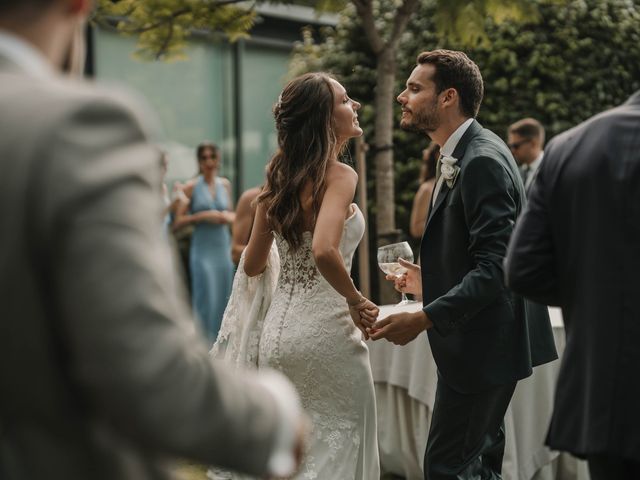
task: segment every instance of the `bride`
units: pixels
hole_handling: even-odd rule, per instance
[[[357,119],[359,103],[349,98],[343,86],[325,73],[312,73],[296,78],[287,85],[274,109],[279,149],[269,163],[266,183],[257,201],[256,216],[250,240],[244,255],[244,271],[250,278],[265,272],[274,240],[280,257],[280,270],[270,304],[262,323],[257,362],[259,367],[275,368],[287,375],[299,391],[303,406],[310,417],[313,426],[306,457],[296,478],[326,480],[369,480],[379,478],[379,466],[374,389],[367,348],[363,340],[378,311],[376,306],[362,296],[355,287],[349,273],[354,252],[362,237],[365,227],[363,214],[353,202],[358,177],[353,169],[337,160],[349,138],[363,135]]]

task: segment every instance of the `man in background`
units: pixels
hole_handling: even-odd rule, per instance
[[[175,291],[169,248],[160,233],[162,222],[160,153],[149,142],[148,125],[140,115],[136,100],[62,77],[58,71],[71,60],[72,44],[91,7],[90,0],[0,0],[0,289],[2,293],[0,331],[0,476],[3,480],[50,479],[165,479],[164,465],[169,457],[186,457],[205,464],[216,464],[256,476],[286,476],[292,474],[300,457],[302,415],[293,386],[279,374],[249,375],[211,362],[203,339],[196,334],[184,295]]]
[[[528,193],[536,175],[539,166],[542,161],[545,138],[545,130],[541,123],[532,118],[524,118],[509,126],[507,134],[508,136],[507,143],[515,159],[519,166],[519,170],[527,193]]]

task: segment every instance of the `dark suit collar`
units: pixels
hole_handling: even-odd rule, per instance
[[[460,167],[463,162],[463,158],[468,145],[475,136],[482,131],[483,127],[474,119],[463,135],[455,148],[452,156],[459,161],[455,164]],[[432,217],[439,209],[447,197],[450,190],[445,181],[443,183],[435,202],[430,209],[425,228],[427,228]]]
[[[472,138],[474,138],[483,128],[479,122],[475,118],[463,135],[455,148],[452,156],[460,162],[463,158],[467,148]]]
[[[640,105],[640,90],[637,90],[625,103],[625,104],[630,105]]]

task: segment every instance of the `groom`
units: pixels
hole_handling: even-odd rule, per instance
[[[426,329],[438,370],[437,392],[424,462],[425,479],[499,479],[505,443],[503,419],[518,380],[530,375],[534,366],[557,359],[549,318],[545,307],[529,303],[511,292],[504,286],[502,264],[516,219],[525,201],[525,192],[515,161],[503,141],[475,121],[483,96],[483,82],[478,66],[460,51],[438,50],[419,54],[415,67],[398,99],[402,106],[401,128],[427,134],[441,149],[434,192],[420,251],[422,268],[405,262],[409,272],[396,283],[396,288],[409,293],[423,293],[424,308],[418,312],[392,315],[376,322],[371,332],[372,340],[383,338],[403,346]]]

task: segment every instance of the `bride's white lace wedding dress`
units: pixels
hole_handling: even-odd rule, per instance
[[[318,271],[311,251],[312,235],[305,232],[303,246],[294,252],[283,238],[276,235],[277,252],[273,246],[264,274],[250,279],[243,272],[244,255],[240,262],[218,339],[211,354],[240,366],[270,367],[281,371],[293,382],[300,395],[303,407],[312,419],[312,430],[305,460],[295,480],[376,480],[380,478],[374,390],[368,351],[361,334],[351,320],[345,299],[333,289]],[[349,271],[354,253],[364,233],[365,223],[362,212],[353,203],[352,213],[345,222],[339,250]],[[211,469],[207,476],[215,480],[248,478],[237,474]]]
[[[289,377],[299,391],[303,407],[310,416],[313,424],[310,447],[297,479],[312,480],[371,480],[379,478],[379,466],[374,389],[367,348],[360,332],[354,325],[350,317],[345,299],[333,289],[317,270],[311,250],[312,234],[305,231],[303,245],[295,252],[283,238],[275,235],[281,264],[281,268],[272,302],[264,320],[259,346],[258,364],[279,370]],[[351,214],[345,222],[340,248],[346,267],[350,270],[354,253],[364,233],[365,220],[355,203]]]

